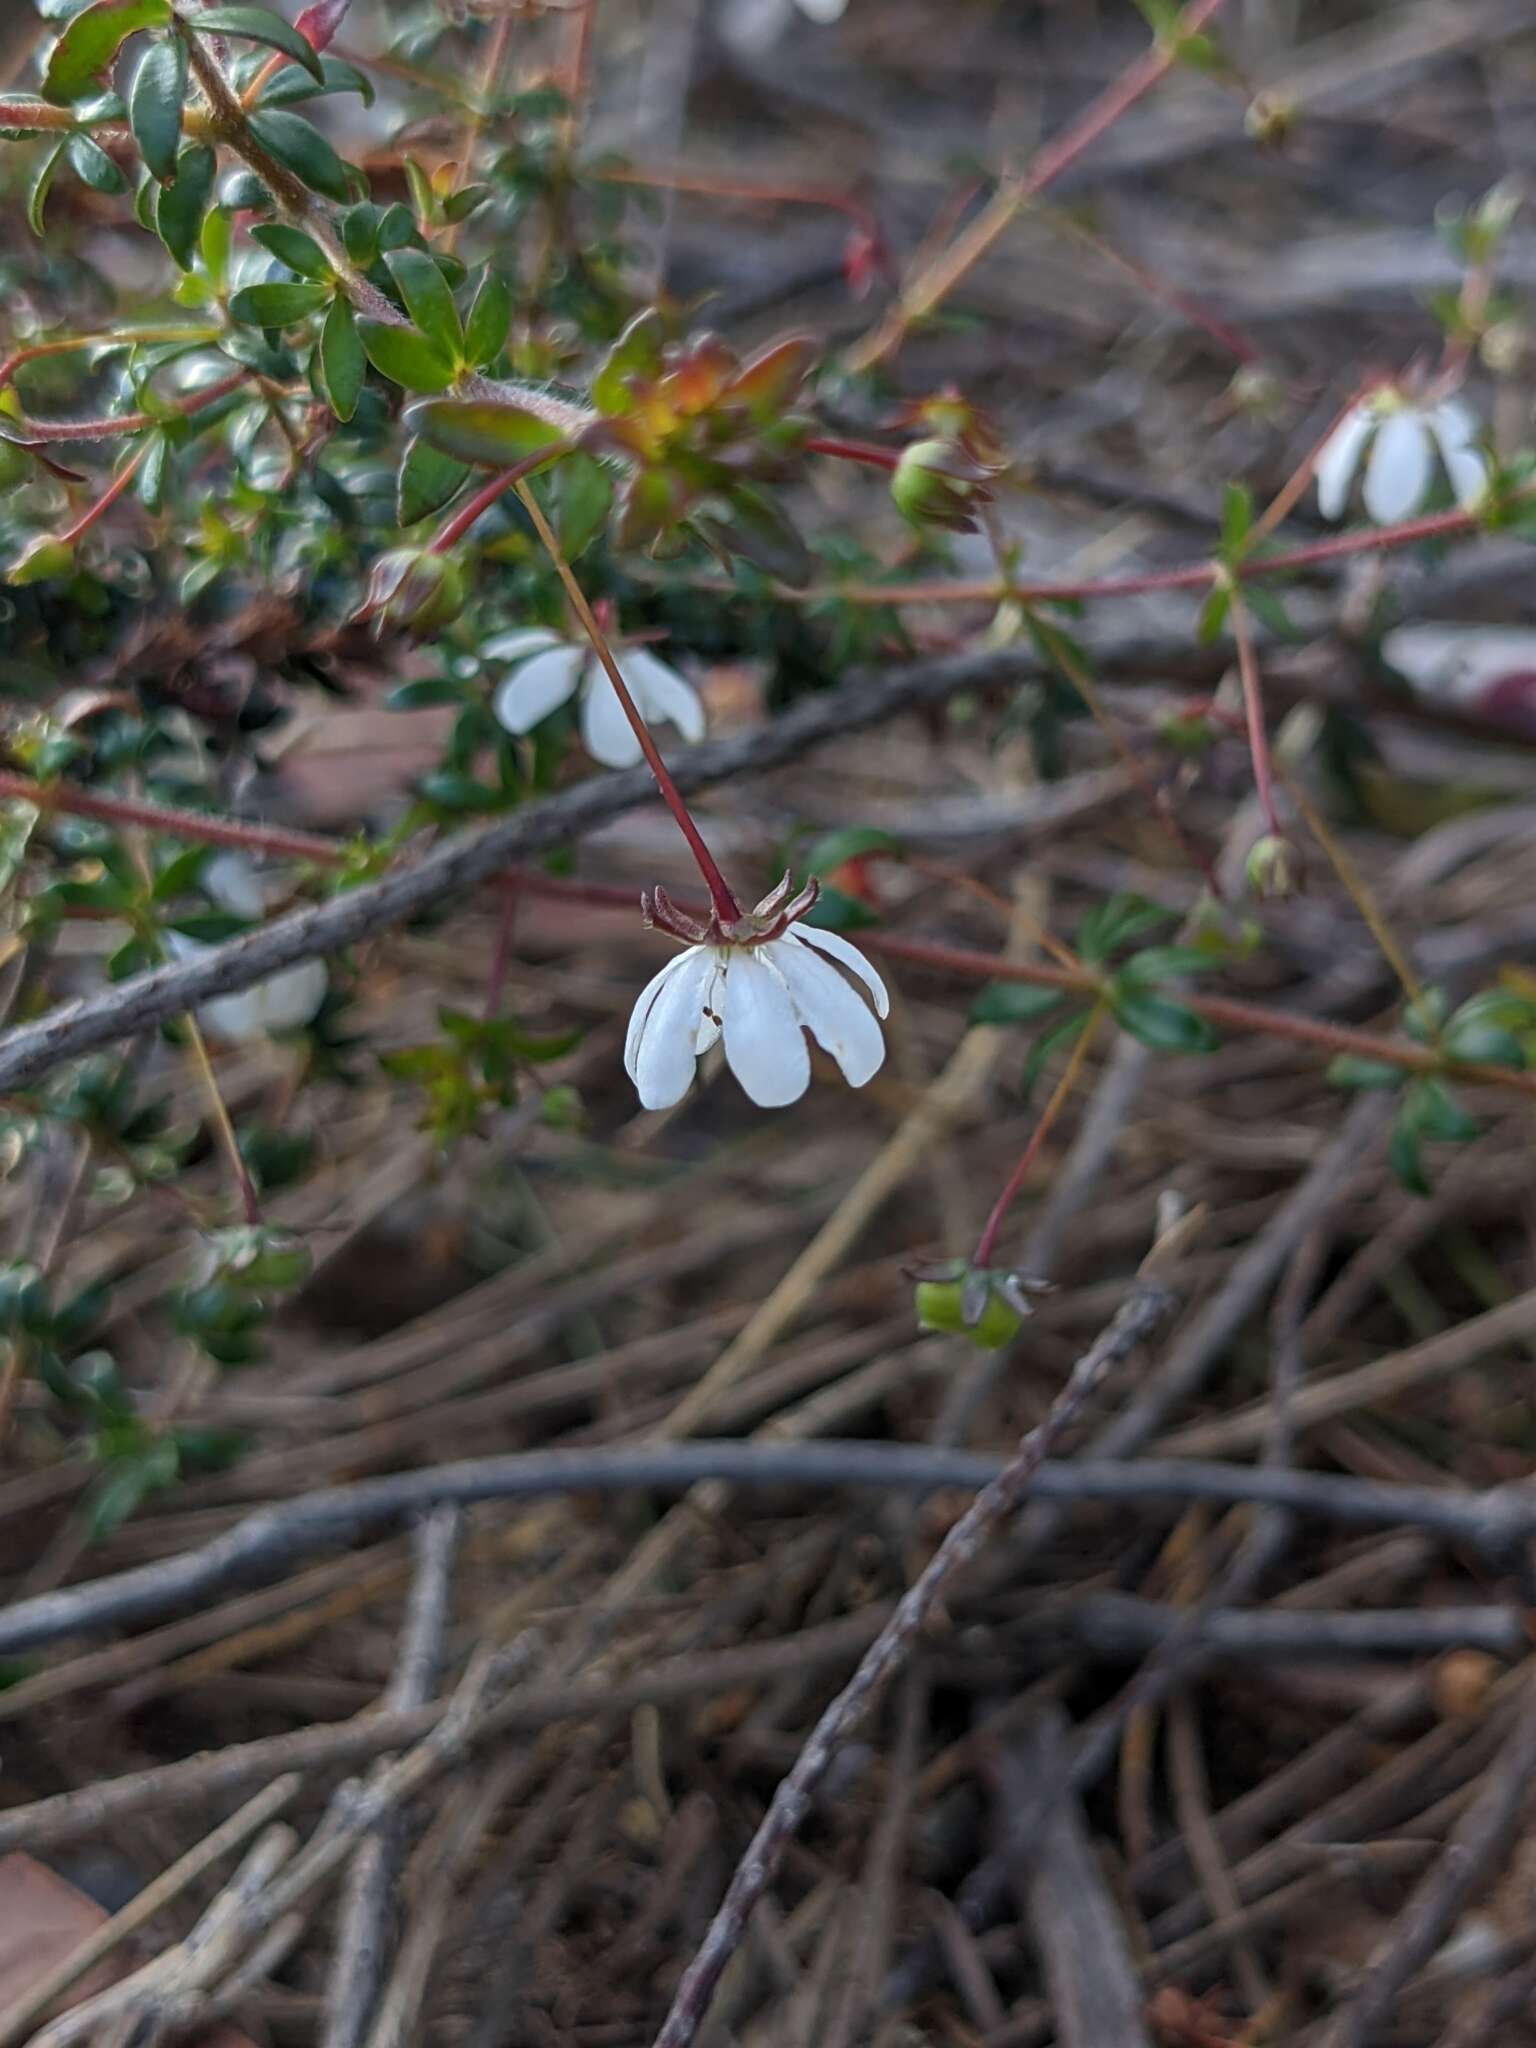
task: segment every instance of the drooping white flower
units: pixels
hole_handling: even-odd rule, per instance
[[[699,1057],[722,1038],[727,1062],[752,1101],[764,1108],[788,1105],[804,1093],[811,1077],[806,1032],[834,1058],[851,1086],[862,1087],[882,1065],[885,1049],[880,1023],[890,1008],[884,983],[857,948],[836,932],[794,924],[816,900],[815,883],[792,900],[788,877],[749,914],[730,927],[688,919],[658,890],[644,902],[647,921],[691,943],[644,988],[632,1014],[625,1046],[625,1067],[647,1109],[669,1108],[687,1092]]]
[[[1450,396],[1432,403],[1411,398],[1393,386],[1384,386],[1364,396],[1342,419],[1319,451],[1315,467],[1319,509],[1326,518],[1340,517],[1363,459],[1362,499],[1369,518],[1386,526],[1408,518],[1420,508],[1432,485],[1438,463],[1444,469],[1458,503],[1466,508],[1476,502],[1488,482],[1485,460],[1475,441],[1480,428],[1475,417],[1459,399]]]
[[[508,632],[485,643],[481,651],[487,660],[515,664],[498,685],[492,702],[495,717],[508,732],[524,735],[558,707],[579,693],[582,742],[592,758],[611,768],[630,768],[642,760],[640,745],[600,661],[590,647],[567,642],[544,628]],[[680,674],[645,649],[635,645],[615,656],[627,687],[646,724],[669,723],[689,742],[702,739],[706,727],[703,705],[696,691]]]
[[[328,988],[328,970],[323,959],[303,960],[240,992],[209,999],[196,1010],[199,1022],[213,1038],[242,1044],[309,1023],[320,1007]],[[244,855],[230,849],[214,855],[203,868],[202,885],[209,898],[233,915],[256,919],[264,916],[270,899],[267,883]],[[163,936],[173,958],[190,961],[213,950],[208,944],[170,929]]]

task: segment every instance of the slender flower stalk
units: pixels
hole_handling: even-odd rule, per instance
[[[971,1263],[974,1268],[989,1266],[1004,1221],[1024,1185],[1044,1142],[1076,1084],[1103,1012],[1097,1008],[1086,1022],[1074,1045],[1069,1059],[1026,1146],[994,1204],[981,1233]]]
[[[1229,616],[1237,653],[1247,736],[1254,775],[1255,789],[1268,832],[1279,840],[1287,836],[1275,802],[1272,763],[1269,748],[1258,662],[1247,611],[1235,587],[1231,591]]]
[[[234,1126],[220,1089],[203,1033],[196,1017],[189,1010],[182,1018],[194,1064],[205,1096],[216,1135],[241,1204],[243,1219],[247,1224],[258,1224],[261,1219],[259,1203],[253,1181],[240,1149]]]
[[[803,445],[804,452],[845,460],[894,472],[900,464],[901,452],[888,450],[871,444],[832,437],[818,437],[808,438]]]
[[[562,583],[567,596],[622,707],[663,798],[687,841],[710,895],[718,919],[730,926],[742,918],[741,907],[716,863],[671,776],[634,701],[591,608],[563,556],[557,540],[533,492],[521,479],[514,486]]]
[[[535,469],[558,452],[560,444],[553,444],[535,451],[515,465],[497,474],[472,495],[466,503],[448,518],[430,545],[430,553],[446,555],[489,508],[508,490],[514,488]]]

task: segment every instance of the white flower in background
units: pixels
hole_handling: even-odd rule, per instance
[[[606,767],[629,768],[642,761],[641,748],[617,695],[593,649],[568,642],[547,629],[535,628],[503,634],[485,643],[480,651],[487,660],[515,664],[497,687],[493,701],[494,716],[507,731],[523,736],[574,695],[579,695],[582,739],[587,752]],[[704,737],[705,715],[699,695],[681,675],[642,647],[626,647],[615,659],[635,704],[648,725],[670,722],[687,741]]]
[[[1484,456],[1475,444],[1480,425],[1467,407],[1454,396],[1431,403],[1411,399],[1393,387],[1383,387],[1365,396],[1346,414],[1324,444],[1315,462],[1319,510],[1329,520],[1340,516],[1364,457],[1362,496],[1366,512],[1374,522],[1387,526],[1408,518],[1421,507],[1431,487],[1438,462],[1447,475],[1458,503],[1467,508],[1480,497],[1488,480]]]
[[[310,1023],[324,999],[328,985],[328,969],[321,959],[304,960],[234,994],[209,999],[197,1008],[198,1021],[212,1037],[241,1044]],[[254,919],[265,916],[270,890],[246,857],[232,850],[218,853],[203,867],[202,886],[211,900],[233,915]],[[193,960],[214,949],[207,944],[170,929],[164,935],[168,950],[176,959]]]
[[[1424,697],[1488,719],[1491,723],[1528,736],[1536,732],[1536,628],[1426,622],[1397,628],[1382,636],[1381,656]]]
[[[756,54],[767,50],[777,43],[793,23],[796,12],[817,25],[831,25],[840,19],[846,10],[847,0],[726,0],[720,18],[720,30],[726,43],[745,54]]]
[[[763,1108],[787,1105],[805,1093],[811,1075],[806,1031],[834,1058],[851,1086],[862,1087],[882,1065],[885,1049],[880,1023],[890,1007],[884,983],[857,948],[836,932],[793,924],[817,899],[814,881],[791,902],[788,876],[754,911],[727,929],[715,917],[705,924],[680,914],[659,889],[643,901],[647,922],[691,943],[644,988],[630,1018],[624,1063],[646,1109],[667,1108],[680,1100],[692,1082],[698,1057],[723,1038],[726,1061],[753,1102]]]

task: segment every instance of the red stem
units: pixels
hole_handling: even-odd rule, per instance
[[[898,453],[869,444],[830,437],[812,437],[803,444],[804,452],[847,460],[893,472],[899,465],[900,457]]]
[[[1180,1002],[1215,1026],[1246,1035],[1268,1035],[1307,1045],[1329,1054],[1350,1053],[1415,1072],[1439,1072],[1536,1096],[1536,1072],[1451,1060],[1430,1048],[1225,997],[1180,991]],[[340,844],[318,836],[240,824],[154,804],[102,797],[64,784],[41,784],[19,774],[0,771],[0,800],[12,799],[112,822],[135,824],[197,842],[235,846],[337,865],[346,857]],[[1091,971],[1010,959],[927,940],[902,938],[882,931],[861,931],[858,942],[866,952],[960,979],[1013,981],[1096,998],[1101,985]],[[597,908],[633,910],[633,889],[551,876],[539,870],[520,869],[494,886]],[[686,911],[698,908],[684,900],[678,906]]]
[[[491,479],[457,512],[450,517],[431,544],[430,552],[441,555],[447,553],[491,505],[538,466],[559,452],[564,443],[551,443]]]
[[[1246,610],[1234,589],[1230,605],[1230,620],[1237,651],[1248,742],[1257,796],[1270,834],[1283,839],[1285,832],[1276,804],[1259,669]]]
[[[143,411],[80,421],[45,421],[27,420],[16,423],[31,440],[44,442],[100,440],[141,431],[160,424],[160,416]],[[226,395],[244,382],[249,373],[241,368],[225,378],[175,402],[174,410],[184,417],[190,416]]]
[[[585,596],[570,569],[539,503],[524,481],[514,486],[560,579],[571,604],[619,700],[664,801],[689,846],[721,922],[729,926],[740,920],[743,912],[692,817],[638,709]]]
[[[52,537],[62,545],[70,545],[90,530],[130,486],[148,451],[148,442],[135,451],[100,497],[91,505],[71,527]]]

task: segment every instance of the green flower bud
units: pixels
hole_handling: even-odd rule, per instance
[[[50,535],[40,535],[29,542],[6,570],[3,579],[13,585],[20,586],[63,577],[72,573],[74,566],[73,546]]]
[[[461,612],[465,596],[465,577],[459,562],[425,548],[396,548],[380,556],[372,568],[367,598],[355,618],[372,620],[377,631],[387,624],[420,633],[449,622]]]
[[[1255,843],[1247,857],[1246,876],[1249,885],[1257,895],[1267,898],[1280,898],[1294,894],[1300,885],[1301,873],[1295,850],[1288,840],[1276,834],[1266,834]]]
[[[997,1292],[989,1289],[979,1318],[974,1323],[966,1320],[963,1281],[920,1281],[915,1288],[915,1305],[920,1328],[930,1331],[959,1334],[983,1350],[997,1350],[1012,1340],[1021,1326],[1022,1318]]]
[[[913,443],[903,452],[891,481],[891,495],[899,511],[912,525],[938,527],[959,532],[975,527],[973,507],[990,502],[989,480],[996,472],[995,467],[974,458],[952,441],[936,437]]]

